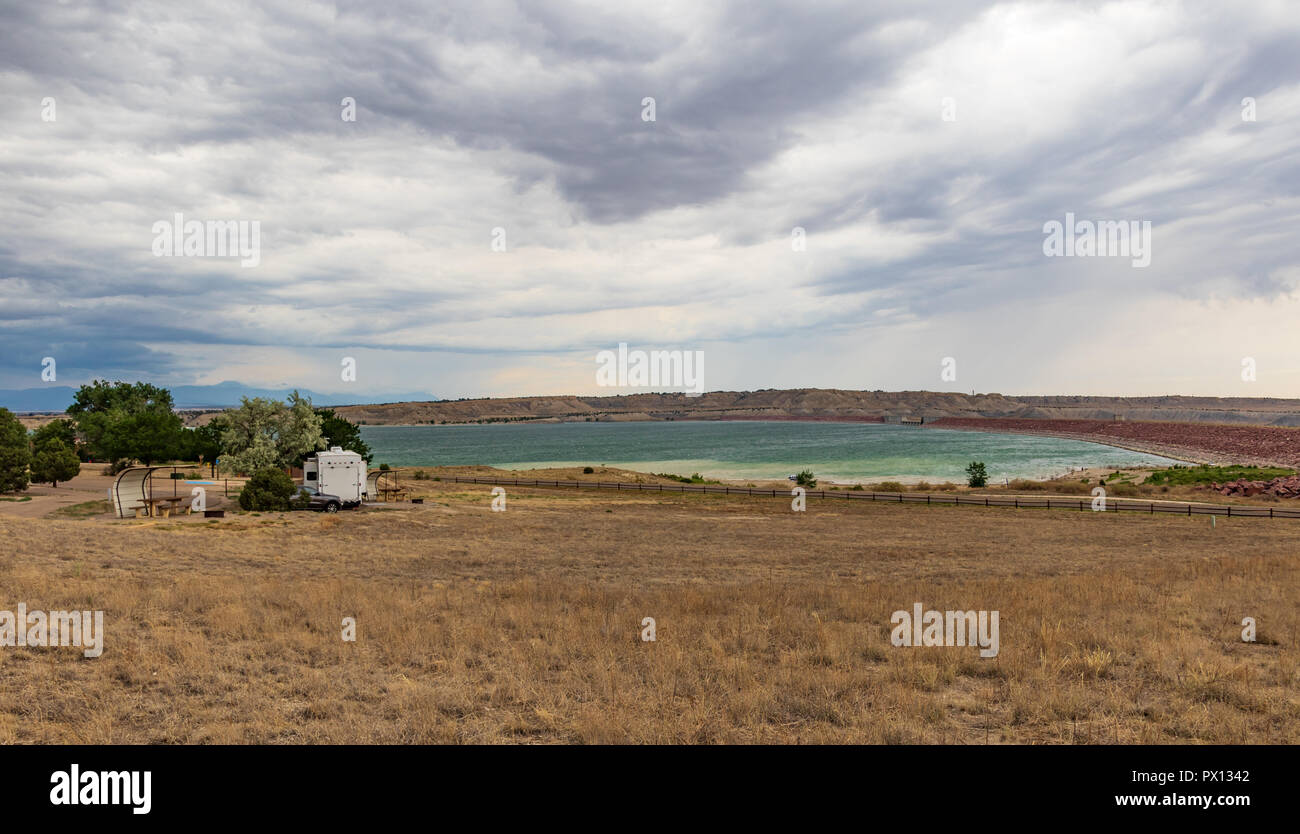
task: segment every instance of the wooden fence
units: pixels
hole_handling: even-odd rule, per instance
[[[1051,509],[1091,511],[1093,499],[1053,496],[979,496],[950,493],[884,493],[848,490],[828,492],[824,490],[806,490],[807,497],[936,505],[969,505],[989,507],[1011,507],[1021,509]],[[580,489],[587,488],[650,492],[689,492],[791,498],[791,492],[779,489],[688,484],[638,484],[548,480],[439,476],[437,480],[463,483]],[[1205,515],[1256,518],[1300,518],[1300,508],[1275,508],[1271,507],[1216,505],[1170,501],[1149,501],[1106,497],[1105,512],[1138,512],[1150,514]]]

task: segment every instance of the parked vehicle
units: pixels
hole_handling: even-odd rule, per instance
[[[366,498],[367,469],[365,460],[359,454],[333,446],[330,450],[318,452],[304,461],[304,481],[325,493],[338,497],[343,508],[359,506]]]
[[[300,486],[298,492],[310,495],[310,503],[307,509],[332,513],[337,512],[343,505],[343,501],[339,496],[320,492],[316,487],[308,486]]]

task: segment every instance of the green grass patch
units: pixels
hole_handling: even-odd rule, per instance
[[[0,496],[0,501],[20,503],[33,500],[31,496]]]
[[[1197,485],[1238,480],[1266,480],[1295,474],[1295,470],[1283,468],[1239,466],[1219,466],[1202,465],[1198,466],[1176,466],[1151,473],[1148,477],[1146,483],[1156,485]]]
[[[103,514],[112,511],[112,506],[108,500],[95,500],[58,508],[47,515],[57,518],[84,519]]]

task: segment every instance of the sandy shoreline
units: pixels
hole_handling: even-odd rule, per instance
[[[964,431],[982,433],[1000,433],[1062,438],[1094,443],[1141,453],[1153,454],[1187,463],[1224,465],[1238,462],[1234,457],[1165,444],[1135,442],[1119,443],[1110,438],[1102,439],[1096,436],[1078,433],[1003,428],[986,430],[961,426],[946,426],[938,425],[924,427],[952,431]],[[1264,461],[1272,466],[1273,462]]]

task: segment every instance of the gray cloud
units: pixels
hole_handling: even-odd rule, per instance
[[[700,343],[761,356],[807,349],[808,384],[853,386],[816,353],[819,333],[949,341],[962,332],[967,351],[981,351],[980,331],[1015,308],[1019,323],[1067,305],[1084,321],[1106,322],[1123,303],[1253,333],[1263,304],[1280,317],[1296,288],[1300,37],[1295,20],[1264,4],[1223,12],[1212,4],[1098,6],[977,3],[723,3],[631,10],[552,3],[401,3],[165,4],[114,2],[68,7],[32,3],[0,11],[0,224],[0,386],[22,384],[40,357],[57,353],[65,374],[140,376],[181,383],[203,374],[260,373],[276,384],[294,372],[319,389],[334,364],[314,358],[321,349],[428,354],[427,367],[407,363],[374,384],[436,388],[446,356],[496,357],[504,379],[521,355],[553,358],[552,385],[577,390],[571,357],[621,341]],[[1119,259],[1044,259],[1042,225],[1071,211],[1081,218],[1151,220],[1156,230],[1152,267],[1136,271]],[[235,260],[153,258],[151,225],[177,211],[190,218],[260,220],[263,264],[243,270]],[[1011,392],[1043,383],[1022,361],[985,359],[995,386]],[[719,387],[766,387],[761,368],[736,359]],[[1091,326],[1061,333],[1060,355],[1097,349]],[[1103,371],[1086,379],[1075,362],[1063,390],[1111,386]],[[1240,120],[1242,97],[1257,99],[1258,122]],[[791,227],[807,230],[807,252],[790,250]],[[356,98],[357,122],[339,119],[343,96]],[[942,97],[957,101],[957,122],[939,119]],[[40,120],[43,97],[57,99],[57,122]],[[492,229],[506,230],[508,252],[490,250]],[[657,121],[640,119],[644,96],[656,98]],[[897,387],[933,387],[933,380],[896,377]],[[1273,384],[1300,383],[1300,367]]]

